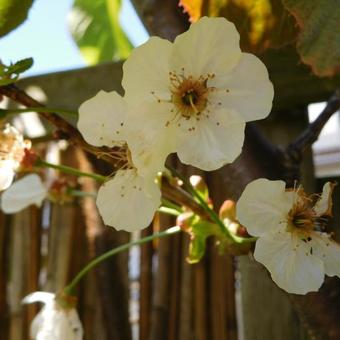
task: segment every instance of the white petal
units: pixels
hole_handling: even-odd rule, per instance
[[[249,182],[238,201],[237,206],[237,215],[238,219],[247,229],[250,234],[254,236],[262,236],[280,230],[285,230],[287,215],[292,206],[292,194],[285,192],[285,183],[282,181],[272,181],[262,178]]]
[[[273,235],[269,237],[262,237],[256,242],[256,246],[254,254],[255,259],[265,265],[270,272],[273,280],[278,286],[290,293],[299,294],[305,294],[319,289],[323,282],[324,278],[324,267],[322,261],[311,253],[311,246],[309,242],[305,243],[292,233],[282,232]]]
[[[138,103],[145,102],[156,101],[155,95],[163,99],[170,99],[169,82],[169,58],[172,45],[169,41],[156,37],[151,37],[146,43],[134,49],[123,65],[123,74],[122,85],[125,90],[125,96],[128,101]],[[155,92],[154,95],[150,92]]]
[[[261,61],[261,60],[252,54],[242,53],[242,56],[238,64],[225,78],[215,77],[209,84],[218,88],[226,89],[229,91],[216,91],[214,96],[216,102],[220,102],[227,108],[232,109],[241,114],[245,121],[253,121],[267,117],[271,110],[273,97],[274,96],[273,85],[269,79],[268,72],[265,65]]]
[[[190,29],[186,32],[176,37],[171,57],[171,71],[175,71],[180,72],[183,67],[186,76],[198,77],[210,73],[215,73],[216,76],[223,76],[231,70],[237,63],[241,56],[239,44],[239,35],[234,25],[224,18],[211,18],[203,17],[197,22],[191,25]]]
[[[327,215],[332,216],[332,204],[333,206],[332,199],[332,195],[335,185],[334,183],[328,182],[324,184],[322,194],[320,198],[316,203],[314,207],[314,211],[319,215]]]
[[[113,146],[126,139],[124,126],[126,118],[126,111],[127,109],[123,98],[115,92],[110,92],[100,91],[97,95],[83,103],[79,109],[79,117],[77,126],[86,141],[92,145],[101,146],[105,145],[109,146]]]
[[[170,112],[172,106],[167,103],[147,103],[134,109],[129,109],[129,117],[127,127],[130,132],[127,136],[127,142],[132,156],[132,160],[139,173],[144,176],[150,174],[163,170],[165,160],[170,153],[175,152],[177,126],[173,124],[167,124],[173,113]]]
[[[0,191],[7,189],[12,183],[15,175],[15,173],[12,167],[7,164],[9,162],[4,161],[0,163]]]
[[[182,162],[199,168],[203,170],[209,171],[217,169],[228,163],[232,163],[241,152],[244,139],[244,131],[245,123],[238,115],[233,112],[220,109],[212,113],[210,118],[203,117],[198,121],[193,118],[189,120],[181,120],[181,128],[178,133],[177,142],[177,152],[179,157]]]
[[[156,175],[158,171],[163,171],[165,161],[167,157],[171,151],[168,147],[168,140],[164,134],[158,134],[153,136],[147,135],[142,130],[134,131],[134,136],[128,137],[128,145],[131,152],[131,156],[133,164],[138,170],[138,174],[142,176],[149,176]]]
[[[24,177],[13,183],[13,185],[2,194],[1,201],[1,208],[5,213],[9,214],[18,212],[24,209],[33,204],[37,205],[39,208],[41,205],[43,200],[46,198],[48,191],[44,184],[42,182],[39,176],[35,174],[31,174]]]
[[[77,313],[75,309],[63,309],[54,302],[53,304],[47,305],[40,311],[32,322],[30,331],[30,335],[33,339],[40,340],[81,340],[83,337],[83,329]]]
[[[340,277],[340,245],[330,238],[327,234],[315,232],[312,236],[313,248],[313,253],[321,259],[324,263],[325,269],[325,273],[329,276],[336,276]]]
[[[98,192],[97,201],[97,206],[105,224],[112,226],[118,230],[132,231],[142,229],[148,226],[151,222],[155,212],[160,204],[160,191],[153,178],[144,178],[137,175],[136,170],[119,170],[113,179],[102,185]]]
[[[41,291],[36,291],[24,297],[22,301],[23,304],[29,304],[39,302],[41,302],[45,304],[51,303],[55,298],[55,294],[47,292]]]

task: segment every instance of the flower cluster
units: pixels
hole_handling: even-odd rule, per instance
[[[24,156],[24,150],[30,146],[28,142],[24,140],[22,134],[9,124],[5,124],[0,127],[0,191],[7,189],[11,184],[13,180],[15,175],[15,171],[20,167],[20,163]]]
[[[166,158],[171,153],[176,152],[183,163],[192,165],[204,170],[214,170],[233,161],[241,152],[244,139],[244,128],[246,122],[264,118],[270,113],[274,91],[265,66],[255,55],[240,52],[239,35],[234,25],[223,18],[210,18],[205,17],[192,25],[188,31],[178,36],[173,43],[157,37],[153,37],[143,45],[135,49],[123,66],[123,77],[122,84],[126,94],[123,99],[116,92],[108,93],[102,91],[82,105],[79,110],[78,128],[89,143],[100,146],[105,145],[113,149],[111,156],[121,161],[122,167],[113,177],[99,189],[97,204],[105,223],[116,228],[130,231],[146,227],[151,221],[154,213],[160,203],[160,191],[154,180],[156,173],[163,170]],[[114,151],[119,147],[121,151]]]
[[[301,187],[291,190],[286,190],[284,181],[270,181],[266,179],[258,179],[247,185],[237,204],[237,213],[239,221],[246,226],[249,233],[259,238],[256,243],[254,258],[265,265],[270,272],[273,280],[282,288],[290,293],[303,294],[312,291],[317,291],[323,283],[325,274],[329,276],[340,276],[340,245],[335,242],[325,230],[327,219],[331,215],[332,203],[331,197],[334,185],[330,183],[324,184],[322,195],[307,195]]]

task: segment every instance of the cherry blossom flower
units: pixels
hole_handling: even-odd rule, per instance
[[[48,191],[47,187],[43,184],[39,176],[35,174],[30,174],[14,182],[1,196],[1,209],[4,213],[9,214],[15,213],[20,211],[24,209],[33,204],[40,207],[43,201],[48,195]]]
[[[9,124],[6,124],[0,127],[0,191],[7,189],[11,184],[14,178],[15,174],[15,170],[17,170],[24,155],[24,149],[29,147],[28,142],[24,141],[23,137],[14,127]]]
[[[259,238],[256,243],[254,258],[265,265],[270,272],[273,280],[283,289],[290,293],[301,294],[318,290],[324,281],[324,275],[340,277],[340,246],[324,231],[327,218],[331,215],[332,201],[331,197],[334,185],[329,182],[325,184],[321,195],[307,195],[301,187],[291,190],[286,190],[284,181],[270,181],[266,179],[257,179],[247,185],[237,204],[237,215],[239,220],[247,229],[250,234]]]
[[[160,190],[153,177],[143,177],[139,175],[137,169],[131,168],[132,169],[119,170],[114,177],[102,185],[98,191],[97,202],[97,206],[105,224],[112,226],[118,230],[132,231],[142,229],[148,226],[151,222],[155,212],[160,204]]]
[[[83,329],[76,310],[72,305],[72,303],[69,305],[66,304],[52,293],[42,292],[35,292],[25,297],[22,302],[28,304],[38,302],[43,302],[44,306],[36,316],[32,322],[30,330],[30,338],[37,340],[81,340],[83,337]]]
[[[97,206],[105,224],[112,226],[119,230],[131,231],[147,227],[150,223],[156,210],[160,204],[160,190],[155,181],[157,171],[162,170],[164,160],[153,156],[154,152],[149,147],[149,137],[144,134],[139,126],[132,125],[128,117],[128,109],[124,99],[114,92],[108,92],[100,91],[96,96],[83,103],[79,109],[78,129],[89,143],[98,146],[106,146],[111,147],[109,154],[119,164],[120,168],[115,175],[100,187],[97,198]]]
[[[143,45],[135,49],[123,66],[123,78],[122,83],[125,90],[125,98],[130,108],[129,112],[135,125],[142,127],[146,134],[152,138],[153,143],[163,155],[176,151],[181,161],[206,170],[214,170],[232,161],[240,154],[244,139],[245,122],[266,118],[270,111],[273,97],[273,90],[265,65],[254,55],[241,52],[239,45],[239,35],[234,25],[223,18],[203,18],[191,25],[188,31],[178,36],[173,43],[157,37],[153,37]]]

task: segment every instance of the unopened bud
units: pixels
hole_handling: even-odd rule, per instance
[[[220,208],[219,215],[222,220],[227,218],[231,220],[236,220],[236,205],[235,201],[231,200],[225,200]]]
[[[25,148],[24,150],[24,154],[20,164],[23,169],[28,170],[35,166],[38,159],[38,157],[34,151],[29,148]]]
[[[184,212],[178,216],[176,220],[176,224],[182,229],[185,230],[189,230],[187,229],[191,228],[192,222],[194,217],[194,213],[190,212]]]

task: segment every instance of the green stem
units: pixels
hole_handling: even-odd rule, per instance
[[[51,108],[43,107],[30,107],[28,108],[8,109],[0,109],[0,114],[8,115],[9,114],[17,114],[29,112],[37,112],[37,113],[41,112],[52,113],[56,113],[70,115],[78,115],[78,112],[64,109]]]
[[[87,177],[95,179],[96,181],[103,182],[107,179],[107,177],[93,173],[91,173],[83,172],[71,167],[63,165],[49,163],[41,159],[39,159],[36,163],[35,165],[39,167],[48,168],[52,168],[61,171],[61,172],[81,177]]]
[[[234,243],[238,243],[239,244],[253,242],[257,239],[255,238],[245,238],[239,237],[233,234],[228,230],[215,211],[211,209],[202,197],[194,188],[191,184],[189,180],[176,171],[173,167],[167,165],[166,167],[172,172],[172,174],[181,179],[183,183],[187,189],[199,202],[202,207],[209,215],[213,222],[215,222],[219,227],[221,231],[228,239]]]
[[[167,207],[163,206],[159,207],[157,211],[163,213],[174,216],[178,216],[182,213],[177,210]]]
[[[68,191],[69,194],[76,197],[90,197],[95,198],[97,197],[97,193],[95,192],[89,192],[78,190],[73,189],[69,188]]]
[[[162,205],[168,208],[170,208],[179,212],[180,213],[184,212],[183,211],[183,209],[178,205],[164,198],[162,198]]]
[[[94,259],[87,264],[74,278],[70,283],[64,290],[65,294],[74,295],[74,291],[76,286],[83,277],[91,270],[96,266],[102,262],[115,255],[131,248],[132,246],[139,245],[149,242],[155,239],[161,238],[175,234],[181,231],[180,227],[174,226],[164,231],[155,233],[154,234],[126,244],[124,244],[116,248],[110,250]]]

